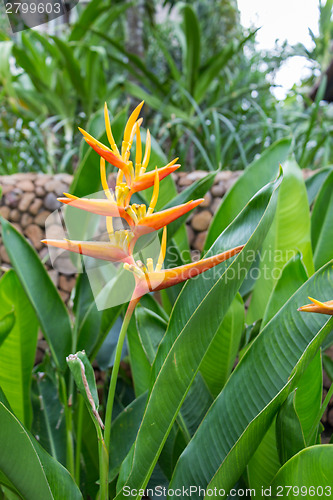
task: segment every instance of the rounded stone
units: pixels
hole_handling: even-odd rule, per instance
[[[219,196],[217,197],[222,197],[226,192],[226,187],[224,183],[225,182],[219,182],[219,183],[213,186],[211,190],[211,192],[214,197]]]
[[[42,206],[43,202],[44,201],[39,198],[36,198],[30,206],[29,208],[29,212],[33,215],[36,215]]]
[[[9,217],[10,221],[14,222],[18,222],[20,220],[21,216],[21,214],[19,210],[17,209],[13,209],[10,211],[10,215]]]
[[[59,180],[53,179],[54,180],[49,180],[49,181],[45,183],[44,187],[47,192],[51,192],[56,194],[58,196],[62,196],[64,192],[67,188],[68,186],[63,183]]]
[[[3,218],[8,219],[10,214],[10,208],[7,206],[4,206],[0,207],[0,214]]]
[[[198,234],[194,242],[193,247],[195,249],[201,252],[203,249],[207,234],[207,231],[203,231]]]
[[[215,197],[213,201],[211,206],[211,210],[213,214],[215,214],[219,207],[221,203],[222,199],[221,197]]]
[[[35,249],[40,250],[43,246],[42,242],[40,241],[42,240],[44,235],[41,229],[38,225],[34,224],[29,224],[31,225],[27,226],[24,232],[25,236],[30,240],[32,244]]]
[[[75,277],[71,276],[64,275],[60,275],[59,282],[59,286],[62,290],[67,292],[71,292],[75,285],[76,280]]]
[[[60,203],[57,199],[56,195],[52,192],[49,192],[46,196],[44,200],[44,207],[49,210],[52,211],[53,211],[59,208],[61,204]]]
[[[18,205],[20,201],[22,193],[22,191],[15,188],[5,195],[4,200],[4,204],[10,207],[11,208],[17,208]]]
[[[45,195],[45,191],[43,187],[41,186],[36,186],[35,191],[36,195],[40,197],[44,197]]]
[[[33,192],[35,188],[33,182],[30,180],[22,180],[17,183],[17,187],[23,191],[26,192]]]
[[[210,192],[208,191],[204,196],[204,200],[200,205],[201,208],[207,208],[211,206],[212,200],[212,196]]]
[[[44,227],[47,219],[50,216],[51,212],[49,211],[44,210],[38,214],[35,218],[35,223],[42,227]]]
[[[35,198],[35,194],[31,192],[25,192],[22,196],[20,201],[18,207],[21,212],[25,212],[28,208],[34,199]]]
[[[212,217],[212,215],[209,210],[204,210],[200,212],[199,212],[193,216],[191,223],[193,229],[197,231],[205,231],[208,227],[211,221]]]
[[[6,263],[10,264],[10,260],[6,250],[4,246],[2,245],[0,248],[0,257],[1,261]]]
[[[26,213],[25,212],[22,216],[21,220],[21,224],[22,228],[26,228],[28,225],[32,224],[33,220],[32,216],[30,214]]]

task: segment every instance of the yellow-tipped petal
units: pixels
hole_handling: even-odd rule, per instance
[[[127,122],[124,133],[123,141],[127,143],[129,142],[133,127],[134,127],[135,123],[136,122],[142,107],[144,103],[144,101],[142,101],[134,110],[131,114]]]
[[[158,199],[159,191],[159,176],[157,167],[156,166],[155,172],[154,187],[153,192],[150,203],[147,213],[147,215],[151,215],[152,214],[154,210]]]
[[[147,130],[146,137],[146,142],[144,158],[143,158],[141,170],[140,174],[144,174],[149,163],[150,156],[151,150],[151,139],[150,132],[151,131]]]
[[[46,240],[41,240],[44,244],[83,255],[93,257],[99,259],[116,262],[119,261],[123,261],[129,258],[128,253],[123,249],[116,245],[113,245],[107,242],[84,241],[60,240],[44,239]]]
[[[85,139],[90,145],[94,145],[99,147],[103,150],[108,152],[112,152],[111,149],[106,146],[97,140],[92,136],[84,130],[79,127],[78,128],[80,132],[81,132]]]
[[[114,197],[112,193],[111,193],[108,185],[106,176],[105,159],[101,157],[100,160],[100,171],[102,187],[103,187],[105,194],[109,200],[114,201]]]
[[[142,146],[140,128],[141,127],[137,126],[136,131],[136,147],[135,166],[135,178],[139,175],[141,167],[142,155]]]
[[[105,122],[106,132],[111,148],[115,153],[119,155],[119,151],[117,146],[114,140],[112,132],[111,127],[108,110],[106,101],[105,103],[104,108],[104,114]]]
[[[157,272],[161,270],[162,268],[165,257],[166,251],[167,231],[167,227],[165,226],[163,230],[162,238],[161,243],[161,248],[157,264],[156,266],[156,270]]]
[[[308,297],[311,302],[311,304],[304,305],[299,308],[298,307],[298,311],[305,312],[311,312],[330,315],[333,315],[333,300],[325,302],[322,302],[316,299],[309,297]]]

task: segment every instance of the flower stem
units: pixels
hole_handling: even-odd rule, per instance
[[[111,427],[112,413],[115,393],[121,357],[124,341],[129,323],[133,312],[138,302],[138,299],[132,299],[129,304],[127,310],[125,314],[116,349],[115,358],[111,376],[107,402],[106,408],[105,421],[104,439],[106,448],[109,454],[110,446]]]
[[[62,398],[64,406],[65,419],[66,425],[66,442],[67,446],[66,461],[66,465],[68,470],[74,479],[75,474],[74,465],[74,448],[72,430],[72,410],[68,403],[66,383],[63,375],[60,375],[59,378],[60,384],[60,388],[62,392]]]

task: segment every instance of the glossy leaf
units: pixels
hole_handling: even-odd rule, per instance
[[[318,269],[328,261],[333,258],[333,248],[332,248],[333,232],[333,172],[331,172],[326,179],[322,186],[314,204],[311,222],[311,236],[314,255],[314,260],[315,268]]]
[[[68,312],[57,290],[35,251],[24,238],[18,232],[14,227],[2,218],[2,238],[11,262],[34,309],[57,366],[63,371],[66,367],[66,356],[70,353],[72,342],[72,334],[70,321]]]
[[[24,291],[16,274],[13,270],[9,270],[2,278],[0,282],[0,316],[7,314],[11,314],[14,308],[16,320],[9,335],[4,341],[0,348],[0,384],[17,417],[29,428],[31,424],[32,412],[30,397],[31,381],[31,372],[34,364],[37,342],[37,332],[38,322],[34,311]]]
[[[39,370],[33,375],[32,388],[33,420],[31,432],[37,437],[40,444],[53,458],[64,465],[66,464],[66,434],[64,409],[59,399],[58,388],[56,384],[55,375],[48,360],[44,359],[43,364],[39,366]]]
[[[331,474],[333,462],[333,445],[318,445],[304,449],[288,461],[280,470],[272,482],[271,493],[272,497],[279,493],[284,496],[288,493],[286,488],[292,486],[291,491],[301,492],[303,498],[307,499],[325,497],[330,497],[332,489],[332,474]]]
[[[252,322],[263,317],[270,296],[275,284],[281,275],[284,266],[298,251],[302,253],[304,265],[309,275],[313,273],[313,266],[310,236],[310,216],[305,186],[301,170],[294,160],[289,160],[283,164],[284,177],[280,190],[276,215],[260,252],[260,261],[257,278],[247,315],[247,322]]]
[[[249,204],[235,221],[216,241],[210,252],[214,254],[248,241],[246,248],[231,262],[227,262],[201,275],[198,279],[187,282],[182,291],[173,310],[167,332],[161,344],[157,354],[154,367],[156,380],[151,391],[142,423],[134,447],[124,462],[120,474],[118,499],[123,498],[121,487],[125,484],[134,487],[144,487],[147,483],[173,423],[212,340],[246,273],[240,272],[240,261],[245,269],[249,264],[245,258],[247,251],[255,249],[260,245],[271,222],[275,210],[276,192],[281,178],[264,188]],[[235,279],[227,279],[233,275]],[[215,314],[211,313],[213,307]]]
[[[126,456],[135,440],[143,415],[147,398],[146,392],[136,399],[119,414],[112,424],[111,434],[110,459],[110,472],[109,479],[110,481],[115,478],[119,471],[122,462]]]
[[[239,294],[237,294],[217,331],[217,332],[200,367],[200,372],[214,397],[219,393],[226,382],[234,365],[238,351],[244,326],[245,315],[243,302]]]
[[[0,431],[0,442],[1,446],[0,463],[0,469],[13,485],[24,499],[29,500],[70,500],[77,500],[82,499],[82,495],[67,470],[49,456],[32,436],[28,432],[14,415],[0,396],[0,418],[1,422]]]
[[[0,347],[10,333],[15,323],[15,315],[14,311],[12,311],[5,314],[5,315],[0,318]],[[1,284],[0,287],[1,289]]]
[[[222,202],[217,211],[210,226],[205,244],[205,251],[209,248],[222,231],[229,225],[240,212],[255,193],[267,183],[273,180],[278,173],[279,165],[286,160],[290,151],[291,143],[291,139],[283,139],[276,142],[271,146],[256,160],[250,164],[232,187],[223,198]]]
[[[302,255],[298,253],[286,263],[282,270],[281,276],[275,285],[266,308],[264,317],[261,324],[261,330],[288,300],[295,291],[303,285],[308,278],[302,259]]]
[[[278,409],[297,384],[302,374],[326,337],[332,331],[333,319],[324,324],[326,318],[320,315],[301,315],[297,310],[299,304],[303,302],[310,292],[316,295],[320,292],[328,291],[333,275],[332,263],[329,263],[305,283],[289,300],[260,333],[235,369],[221,393],[217,398],[203,421],[196,434],[182,455],[175,470],[170,487],[176,487],[180,484],[200,485],[201,487],[230,489],[244,471],[246,465],[270,426]],[[214,428],[214,433],[209,433],[208,428]]]
[[[320,169],[315,173],[309,177],[305,181],[307,192],[308,197],[309,205],[312,205],[315,199],[323,184],[328,176],[332,172],[333,166],[327,166],[329,167],[324,167]]]

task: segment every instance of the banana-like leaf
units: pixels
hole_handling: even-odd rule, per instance
[[[314,272],[310,236],[310,214],[305,186],[301,170],[294,160],[288,160],[284,165],[284,177],[279,194],[278,206],[273,223],[268,233],[260,253],[260,263],[258,271],[258,277],[256,281],[247,315],[247,322],[251,323],[258,319],[263,318],[268,301],[275,284],[281,275],[284,266],[297,251],[301,252],[303,256],[303,261],[309,275]]]
[[[255,490],[255,498],[265,498],[262,492],[262,488],[266,489],[270,485],[278,470],[280,469],[281,465],[277,449],[276,432],[276,418],[274,418],[272,423],[248,464],[247,469],[247,474],[250,488]]]
[[[305,182],[306,186],[309,204],[311,206],[326,179],[333,169],[333,166],[330,166],[322,168],[314,174],[307,178]]]
[[[110,470],[109,475],[109,480],[112,481],[117,476],[122,462],[126,456],[135,440],[144,412],[147,396],[147,392],[136,399],[119,414],[112,424],[110,446],[110,462],[109,466]]]
[[[10,333],[15,323],[15,315],[14,311],[10,311],[0,318],[0,347]],[[0,287],[1,289],[1,284]]]
[[[139,335],[137,325],[134,317],[132,317],[127,332],[127,341],[130,359],[131,370],[133,379],[135,393],[136,397],[140,396],[147,391],[148,391],[151,377],[151,366]]]
[[[221,393],[217,398],[188,446],[179,459],[170,487],[176,488],[180,485],[199,485],[204,488],[225,490],[225,494],[219,494],[224,499],[243,472],[247,464],[270,426],[277,411],[297,384],[302,374],[333,327],[333,317],[325,324],[326,317],[316,314],[302,314],[296,310],[306,299],[310,293],[316,296],[329,293],[333,278],[333,267],[331,261],[313,276],[297,291],[264,328],[238,364]],[[202,495],[196,494],[192,498],[200,498]],[[215,429],[212,434],[209,429]]]
[[[291,258],[283,268],[281,276],[275,285],[266,308],[264,317],[261,324],[261,330],[287,301],[290,297],[299,287],[305,283],[308,278],[302,259],[301,253],[298,253]]]
[[[292,496],[300,496],[305,499],[318,498],[328,498],[332,497],[332,491],[333,487],[332,478],[333,454],[333,445],[316,445],[303,450],[293,457],[280,469],[271,485],[270,494],[271,498],[288,498]]]
[[[290,151],[291,143],[291,139],[283,139],[276,142],[263,153],[260,158],[251,163],[224,197],[220,206],[216,213],[210,226],[205,244],[205,251],[209,248],[225,228],[229,225],[255,193],[267,183],[273,180],[278,173],[279,165],[286,160]]]
[[[222,322],[214,339],[200,367],[200,371],[213,396],[216,397],[224,386],[230,374],[235,362],[239,347],[244,326],[245,315],[243,302],[239,294],[237,294]]]
[[[43,448],[56,460],[65,466],[66,462],[66,434],[64,410],[59,398],[55,377],[49,362],[45,359],[42,364],[38,367],[40,371],[36,372],[33,376],[32,387],[33,420],[31,432],[38,437],[38,441]]]
[[[321,407],[322,391],[322,365],[320,352],[318,351],[315,357],[308,366],[300,380],[297,389],[292,393],[288,397],[280,409],[277,418],[276,426],[277,440],[277,446],[281,463],[283,464],[308,445],[316,444],[317,432],[311,432],[313,424]]]
[[[57,290],[35,251],[18,231],[8,222],[5,219],[1,218],[3,241],[12,264],[19,278],[27,296],[36,312],[38,319],[55,361],[58,367],[62,370],[66,370],[66,356],[70,353],[72,345],[72,331],[68,312]]]
[[[318,269],[328,261],[333,258],[333,249],[332,245],[333,235],[333,172],[331,172],[326,179],[319,192],[314,205],[311,220],[311,236],[314,255],[314,264],[316,269]]]
[[[3,343],[0,348],[0,384],[17,417],[29,428],[31,424],[32,414],[32,410],[30,397],[31,383],[31,372],[34,364],[37,342],[38,322],[34,311],[24,291],[14,270],[9,270],[2,278],[0,282],[0,315],[11,314],[14,308],[16,320],[10,334]]]
[[[184,25],[183,29],[185,36],[186,43],[184,53],[183,69],[186,76],[186,87],[189,93],[193,95],[199,67],[200,65],[200,52],[201,48],[200,33],[200,27],[197,16],[191,5],[185,5],[182,10],[183,12],[183,17]]]
[[[276,181],[268,185],[256,195],[232,224],[217,240],[209,253],[214,254],[247,242],[242,252],[230,263],[226,262],[202,275],[197,279],[187,282],[179,296],[170,319],[168,329],[157,353],[154,367],[155,381],[150,394],[145,413],[135,444],[122,466],[120,473],[117,499],[124,498],[122,487],[128,485],[134,488],[145,488],[162,448],[203,359],[216,333],[250,266],[246,252],[255,250],[260,246],[273,218],[276,207],[277,191],[281,181],[280,176]]]
[[[0,461],[0,470],[5,476],[14,486],[21,496],[26,500],[67,500],[81,500],[82,496],[77,486],[67,470],[55,460],[44,450],[30,433],[25,428],[12,412],[7,402],[0,391],[0,444],[1,448]]]
[[[148,360],[151,365],[153,364],[156,354],[157,349],[165,333],[167,323],[159,316],[151,311],[140,306],[138,306],[135,311],[137,330],[144,350]]]

